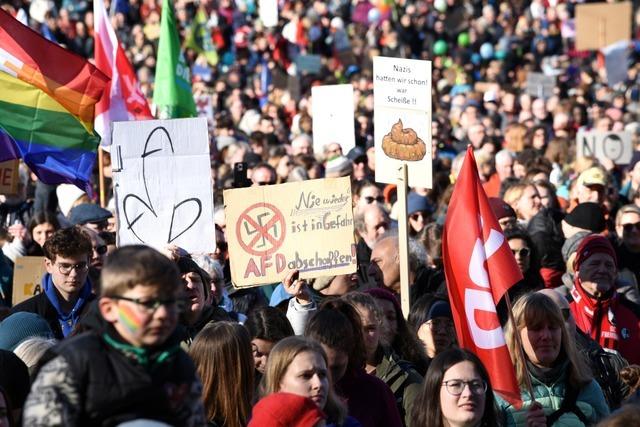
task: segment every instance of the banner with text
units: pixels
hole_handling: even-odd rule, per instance
[[[397,183],[399,170],[403,162],[407,164],[409,186],[432,188],[431,105],[431,62],[427,61],[382,57],[374,57],[374,132],[376,165],[375,180],[382,183]]]
[[[577,150],[577,157],[593,156],[601,161],[605,159],[611,160],[616,164],[623,165],[627,165],[631,160],[633,153],[633,146],[631,133],[627,132],[607,132],[585,131],[579,131],[576,138]]]
[[[333,179],[322,179],[276,185],[224,190],[224,198],[232,281],[235,287],[246,287],[280,282],[288,271],[298,269],[302,278],[354,273],[357,266],[355,247],[350,178],[345,177]]]
[[[15,262],[13,280],[12,303],[14,306],[19,303],[38,294],[43,292],[41,285],[41,280],[46,272],[43,257],[35,256],[25,256],[21,257],[17,257]]]
[[[118,223],[118,245],[145,244],[160,249],[172,244],[180,247],[192,253],[212,253],[215,247],[215,234],[213,220],[213,196],[207,125],[206,118],[188,118],[190,119],[156,120],[114,123],[113,136],[113,146],[111,151]]]
[[[11,195],[16,194],[18,190],[19,171],[19,160],[8,160],[10,161],[0,162],[0,194],[5,195]]]

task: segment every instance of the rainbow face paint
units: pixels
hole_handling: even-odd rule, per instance
[[[127,329],[130,333],[135,334],[139,332],[142,327],[143,323],[141,316],[137,313],[130,307],[126,305],[118,305],[118,313],[119,323]]]

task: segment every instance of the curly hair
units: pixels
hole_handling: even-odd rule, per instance
[[[90,238],[86,232],[79,226],[75,226],[63,229],[55,232],[43,245],[43,250],[46,258],[54,262],[57,256],[68,258],[77,256],[86,255],[90,257],[93,249]]]

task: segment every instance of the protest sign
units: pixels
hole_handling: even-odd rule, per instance
[[[631,39],[631,30],[632,8],[631,2],[626,2],[617,3],[604,3],[582,4],[576,5],[576,16],[575,20],[576,32],[576,50],[594,50],[599,49],[619,41]]]
[[[42,292],[41,280],[46,272],[43,257],[31,256],[17,257],[14,266],[12,304],[15,305],[29,298]]]
[[[205,118],[192,118],[188,119],[161,120],[115,123],[113,133],[112,163],[118,223],[118,246],[141,243],[161,249],[170,244],[176,245],[194,253],[212,253],[215,247],[213,216],[213,200],[207,122]]]
[[[585,131],[580,131],[576,137],[577,149],[577,157],[593,156],[600,160],[608,159],[612,161],[616,164],[625,165],[630,163],[633,153],[632,134],[628,132],[607,132]]]
[[[18,189],[18,184],[19,176],[18,172],[19,168],[19,160],[8,160],[10,161],[0,162],[0,194],[9,195],[16,194]]]
[[[280,282],[288,271],[298,269],[302,278],[354,273],[357,266],[355,247],[350,181],[349,177],[332,179],[322,179],[276,185],[224,190],[224,197],[232,281],[235,287],[243,287]]]
[[[373,67],[374,73],[374,132],[376,165],[375,178],[378,183],[396,183],[398,179],[398,172],[404,162],[408,167],[408,186],[432,188],[431,129],[431,62],[396,58],[374,57]]]
[[[349,84],[337,85],[316,86],[312,87],[313,144],[315,154],[323,153],[325,146],[331,143],[339,143],[345,156],[355,145],[354,104],[353,86]]]
[[[322,59],[320,55],[314,55],[300,54],[295,58],[295,62],[297,69],[298,73],[303,74],[315,74],[319,73],[322,67]]]
[[[556,85],[556,76],[548,76],[542,73],[532,72],[527,72],[526,89],[526,93],[536,97],[545,99],[551,97],[554,93],[554,89]]]
[[[261,21],[265,27],[273,27],[277,26],[278,22],[278,7],[277,0],[259,0],[259,16]]]
[[[626,80],[628,69],[627,65],[628,59],[628,49],[630,42],[626,39],[605,47],[600,50],[605,56],[605,66],[607,79],[607,83],[609,86],[613,86]]]

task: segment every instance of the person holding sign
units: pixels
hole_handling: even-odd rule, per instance
[[[505,336],[522,393],[523,406],[519,410],[499,397],[498,402],[506,421],[506,426],[537,426],[544,427],[558,422],[562,425],[593,425],[608,415],[609,410],[601,389],[592,376],[584,361],[577,355],[574,342],[568,332],[560,309],[549,297],[540,293],[529,293],[520,298],[513,307],[514,322],[509,322],[506,327]],[[527,390],[529,381],[532,385],[533,397]],[[518,333],[520,340],[515,337]]]
[[[13,307],[11,313],[23,311],[35,313],[46,319],[54,333],[55,338],[60,339],[69,336],[95,296],[92,292],[92,286],[88,279],[89,263],[93,248],[89,236],[79,226],[56,231],[44,244],[46,274],[42,278],[42,292]]]

